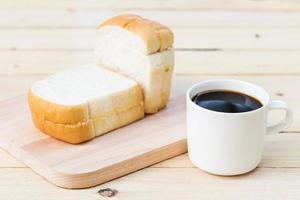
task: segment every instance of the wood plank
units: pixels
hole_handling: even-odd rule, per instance
[[[295,49],[300,50],[300,28],[287,28],[283,29],[261,28],[220,28],[178,27],[174,27],[173,30],[176,37],[174,47],[181,49],[262,49],[266,50],[271,49]],[[46,28],[44,29],[4,29],[0,30],[0,50],[16,49],[27,50],[33,49],[44,50],[54,49],[61,50],[77,50],[79,49],[90,50],[94,49],[95,29],[65,28],[67,29]]]
[[[252,199],[297,199],[300,194],[299,187],[300,183],[299,178],[299,169],[283,169],[279,168],[275,169],[271,169],[259,168],[251,173],[242,176],[228,177],[224,177],[216,176],[205,173],[198,169],[174,168],[162,168],[156,169],[150,168],[145,170],[103,185],[105,187],[115,188],[122,191],[118,197],[125,199]]]
[[[214,51],[181,51],[179,50],[175,52],[176,57],[175,74],[194,74],[205,75],[228,74],[251,75],[280,74],[300,74],[300,50],[291,50],[287,51],[277,50],[256,50],[232,51],[228,50]],[[82,65],[94,61],[94,52],[91,50],[85,51],[67,50],[57,51],[53,50],[41,51],[15,51],[5,50],[0,52],[1,61],[0,66],[0,74],[50,74],[73,66]]]
[[[275,28],[300,27],[300,13],[294,12],[256,12],[222,11],[201,11],[167,10],[129,10],[125,13],[134,13],[150,19],[158,21],[161,23],[171,27],[204,27],[243,28],[255,27],[268,28],[272,27]],[[56,28],[93,28],[107,18],[124,13],[124,11],[105,10],[66,9],[68,8],[52,9],[30,9],[22,10],[10,9],[1,10],[0,15],[0,29],[15,28],[47,28],[51,27]]]
[[[82,51],[70,50],[64,51],[48,50],[46,51],[0,51],[1,62],[0,63],[0,74],[9,74],[13,75],[20,74],[49,74],[72,67],[82,65],[93,62],[94,58],[94,53],[92,50],[88,51]]]
[[[28,199],[37,200],[41,199],[46,200],[56,200],[54,199],[67,200],[86,199],[88,200],[101,199],[101,196],[97,194],[97,188],[88,189],[84,190],[67,190],[56,186],[51,184],[41,177],[34,173],[31,169],[27,168],[0,168],[0,195],[2,199],[9,200],[21,200]]]
[[[275,200],[290,199],[298,199],[300,193],[299,189],[300,185],[300,169],[296,168],[285,169],[281,168],[259,168],[248,174],[240,176],[230,177],[224,177],[207,174],[196,168],[149,168],[112,181],[108,183],[92,188],[82,190],[66,190],[50,184],[27,168],[22,168],[18,169],[0,169],[0,195],[8,200],[38,199],[51,200],[57,199],[68,200],[85,199],[90,200],[103,199],[97,193],[98,189],[109,188],[119,191],[113,199],[136,199],[140,200],[147,199],[234,199],[271,199]]]
[[[214,75],[221,74],[235,74],[241,75],[250,74],[254,75],[267,74],[299,74],[300,70],[300,51],[296,50],[222,50],[218,51],[176,51],[176,60],[175,73],[180,74],[192,75],[199,74],[199,75],[208,74]]]
[[[275,29],[269,28],[240,28],[242,29],[234,28],[173,28],[175,36],[175,48],[184,48],[207,49],[299,49],[300,45],[300,29],[296,28]]]
[[[145,0],[116,0],[112,1],[100,0],[74,0],[71,2],[67,0],[62,0],[58,2],[50,1],[42,2],[37,0],[17,1],[6,0],[2,0],[0,5],[0,9],[22,9],[33,8],[40,9],[44,8],[51,9],[63,8],[72,9],[103,9],[124,10],[133,9],[154,10],[158,9],[187,10],[223,10],[254,11],[252,10],[261,11],[299,11],[300,9],[299,0],[288,0],[284,1],[280,0],[256,1],[248,0],[204,0],[198,1],[188,0],[184,1],[178,0],[166,0],[162,1],[158,0],[149,1]]]
[[[3,100],[17,96],[22,95],[20,94],[25,94],[32,83],[46,76],[36,75],[25,76],[19,75],[11,75],[9,76],[0,76],[0,101]]]
[[[0,44],[0,49],[21,49],[25,50],[32,49],[55,49],[59,50],[64,49],[87,49],[92,50],[94,46],[95,34],[95,29],[19,29],[4,29],[0,31],[1,36],[0,40],[1,46]]]

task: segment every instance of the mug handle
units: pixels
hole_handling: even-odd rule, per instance
[[[285,115],[285,116],[281,121],[274,125],[268,126],[267,129],[267,135],[276,133],[277,132],[287,127],[291,124],[293,117],[292,111],[291,110],[286,103],[282,101],[277,100],[275,101],[270,101],[268,105],[267,106],[269,111],[272,110],[284,110],[286,114]]]

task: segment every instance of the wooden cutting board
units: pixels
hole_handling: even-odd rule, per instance
[[[59,141],[39,132],[32,124],[30,113],[28,109],[26,95],[21,96],[0,102],[0,146],[16,158],[24,163],[46,179],[58,186],[66,188],[82,188],[94,186],[111,180],[183,153],[187,151],[186,145],[185,126],[185,91],[193,83],[189,79],[185,79],[176,77],[173,81],[173,87],[172,94],[167,107],[154,115],[149,115],[145,118],[139,121],[122,128],[116,130],[85,143],[78,145],[69,144]]]

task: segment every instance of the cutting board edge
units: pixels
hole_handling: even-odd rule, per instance
[[[22,152],[16,153],[18,151],[11,151],[8,149],[3,149],[6,151],[18,160],[28,166],[36,173],[46,179],[46,180],[59,187],[69,189],[78,189],[87,188],[102,184],[112,180],[150,166],[160,162],[182,154],[187,152],[187,147],[186,138],[184,137],[181,139],[176,141],[169,144],[132,158],[101,169],[84,173],[80,173],[76,174],[62,172],[56,171],[56,170],[42,164],[28,153],[24,149]],[[133,162],[142,164],[136,165],[129,165]],[[128,168],[124,168],[125,165]]]

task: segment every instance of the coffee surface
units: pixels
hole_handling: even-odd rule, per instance
[[[212,92],[200,93],[196,94],[192,99],[193,103],[194,102],[199,106],[205,108],[209,110],[228,113],[238,113],[252,111],[262,107],[262,103],[253,97],[250,96],[245,94],[232,91],[210,91]]]

